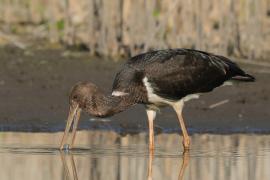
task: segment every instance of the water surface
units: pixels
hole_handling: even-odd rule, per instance
[[[58,151],[58,146],[62,133],[14,133],[10,132],[0,133],[0,162],[2,162],[0,172],[0,179],[10,180],[17,179],[25,180],[48,179],[68,179],[99,180],[103,179],[118,180],[128,180],[153,179],[158,180],[171,179],[196,180],[200,179],[211,180],[237,180],[242,179],[249,180],[265,180],[270,178],[270,135],[246,135],[248,134],[222,135],[196,134],[192,136],[192,147],[189,153],[184,154],[181,145],[181,137],[176,134],[162,134],[155,137],[155,141],[157,147],[153,155],[149,154],[147,143],[148,138],[146,134],[129,135],[122,137],[113,132],[99,131],[82,131],[78,133],[76,147],[73,151],[67,152],[62,152]]]

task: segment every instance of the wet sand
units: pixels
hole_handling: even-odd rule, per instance
[[[5,47],[0,49],[0,131],[26,131],[45,132],[60,131],[64,129],[66,119],[68,110],[68,94],[71,87],[78,81],[92,81],[104,90],[105,92],[110,93],[113,80],[116,72],[125,61],[114,62],[106,58],[92,58],[85,54],[72,53],[71,55],[61,50],[44,50],[22,51],[18,49]],[[207,132],[216,133],[234,133],[239,132],[270,133],[270,113],[269,109],[270,105],[270,80],[269,67],[242,64],[240,65],[255,75],[258,80],[254,83],[243,83],[232,86],[227,86],[216,89],[212,93],[204,94],[197,100],[193,100],[187,103],[184,109],[184,114],[188,128],[191,133],[203,133]],[[113,130],[122,134],[131,133],[136,133],[147,130],[147,125],[146,116],[143,105],[137,105],[124,112],[113,117],[101,120],[97,120],[83,114],[79,127],[81,129],[100,129]],[[161,109],[161,111],[155,123],[155,129],[157,133],[164,132],[179,132],[179,126],[174,112],[170,108]],[[218,102],[225,102],[225,104],[214,107]]]

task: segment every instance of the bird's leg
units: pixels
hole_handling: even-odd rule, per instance
[[[177,114],[180,124],[183,136],[183,146],[185,151],[189,150],[190,146],[190,140],[187,130],[185,126],[184,120],[182,115],[182,111],[184,104],[184,103],[182,100],[178,102],[173,105],[173,107]]]
[[[77,130],[76,132],[78,126],[79,118],[80,120],[81,109],[78,109],[76,112],[73,124],[71,137],[72,139],[71,143],[70,148],[72,148],[75,141],[76,134]]]
[[[156,114],[156,111],[149,109],[145,110],[147,111],[148,120],[149,128],[149,151],[153,151],[154,149],[154,127],[153,122],[155,118]]]
[[[65,131],[61,142],[60,148],[61,150],[64,149],[64,146],[68,139],[68,134],[70,130],[72,123],[74,119],[74,115],[75,116],[78,109],[78,105],[77,104],[74,108],[71,104],[70,108],[68,118],[66,125]]]

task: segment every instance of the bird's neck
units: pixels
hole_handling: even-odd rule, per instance
[[[116,96],[100,94],[96,96],[94,101],[92,103],[92,107],[88,108],[89,113],[98,117],[104,117],[111,116],[117,113],[121,112],[125,110],[129,107],[137,103],[135,102],[137,101],[133,100],[132,96],[127,95],[123,96]]]

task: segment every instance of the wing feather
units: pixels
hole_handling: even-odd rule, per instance
[[[124,67],[116,76],[113,88],[124,92],[127,91],[138,88],[143,89],[143,78],[146,76],[155,93],[160,96],[168,99],[177,100],[182,98],[189,94],[208,92],[221,85],[227,80],[235,76],[244,76],[246,73],[238,67],[238,65],[224,57],[201,51],[188,49],[170,49],[164,50],[154,51],[138,55],[128,60]]]

